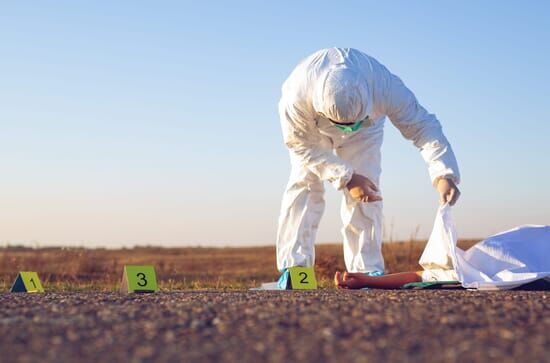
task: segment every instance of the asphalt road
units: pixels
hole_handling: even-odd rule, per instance
[[[95,293],[0,294],[0,361],[5,362],[185,362],[292,362],[303,361],[374,362],[378,361],[443,362],[550,362],[550,291],[479,292],[438,290],[425,291],[339,291],[330,289],[306,292],[188,291],[126,296],[113,293]]]

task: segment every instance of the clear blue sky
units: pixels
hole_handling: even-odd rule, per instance
[[[280,200],[289,172],[288,156],[282,141],[276,106],[282,83],[300,59],[321,48],[333,46],[355,47],[375,57],[406,82],[426,108],[437,114],[455,150],[463,175],[463,196],[454,211],[460,237],[482,237],[522,224],[550,224],[550,106],[550,3],[543,1],[444,1],[261,2],[39,1],[35,2],[3,2],[0,7],[0,242],[115,246],[136,244],[229,245],[274,243]],[[383,156],[383,179],[387,239],[407,238],[418,229],[418,238],[429,235],[438,200],[418,151],[387,122]],[[327,208],[318,236],[318,242],[340,241],[339,194],[327,185]]]

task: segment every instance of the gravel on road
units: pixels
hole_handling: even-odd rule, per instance
[[[550,362],[550,291],[519,291],[489,292],[438,290],[377,290],[345,291],[326,289],[313,291],[184,291],[149,294],[122,295],[115,293],[90,292],[30,294],[0,294],[0,362],[230,362],[295,362],[299,361],[370,362],[404,361],[411,362],[485,362],[489,360],[500,362]]]

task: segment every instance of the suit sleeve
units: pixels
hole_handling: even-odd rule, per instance
[[[353,175],[353,168],[348,164],[334,154],[331,149],[321,146],[321,135],[315,125],[314,115],[300,106],[298,102],[287,101],[283,97],[279,104],[279,111],[284,141],[287,147],[291,153],[298,157],[304,167],[308,168],[312,172],[324,181],[329,181],[335,188],[339,190],[345,187]]]
[[[450,144],[444,134],[440,123],[434,114],[428,113],[418,102],[415,96],[404,84],[399,78],[386,70],[387,76],[386,113],[392,122],[406,139],[413,141],[414,145],[420,150],[422,156],[428,167],[429,174],[433,185],[435,185],[438,179],[443,177],[452,179],[457,185],[460,181],[460,175],[456,158]]]

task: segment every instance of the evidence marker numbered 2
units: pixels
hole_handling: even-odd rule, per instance
[[[125,265],[124,268],[120,290],[121,293],[153,293],[158,291],[158,287],[154,267],[150,265]]]
[[[296,266],[289,268],[290,280],[290,285],[292,290],[302,290],[317,289],[317,283],[313,267],[304,267]]]

